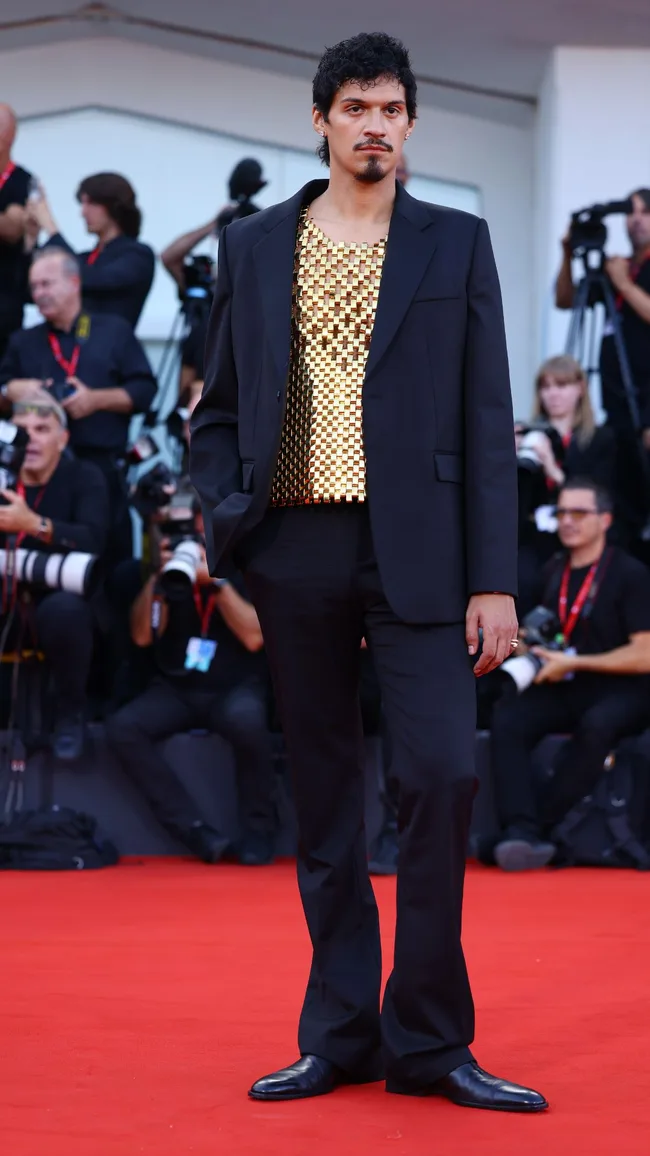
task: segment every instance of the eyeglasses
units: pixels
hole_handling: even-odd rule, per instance
[[[555,515],[558,521],[568,518],[573,521],[583,521],[587,516],[601,513],[597,509],[591,508],[587,509],[583,508],[556,508]]]

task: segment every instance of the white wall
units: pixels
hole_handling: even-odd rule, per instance
[[[295,158],[277,162],[275,185],[267,190],[268,200],[278,199],[306,178],[307,169],[323,171],[300,152],[313,155],[314,139],[310,121],[311,88],[305,81],[108,38],[0,53],[1,96],[11,102],[22,119],[99,107],[121,114],[107,120],[104,113],[85,112],[80,119],[26,122],[16,152],[17,158],[32,167],[51,189],[55,209],[74,243],[82,243],[71,198],[77,177],[110,164],[130,175],[121,158],[129,158],[140,174],[136,182],[147,221],[143,236],[159,249],[177,232],[208,218],[222,198],[228,166],[210,157],[210,141],[200,130],[239,138],[232,158],[241,157],[241,140],[253,143],[246,151],[261,156],[258,141],[292,150]],[[533,238],[531,228],[533,131],[446,112],[423,105],[408,151],[409,163],[416,174],[479,189],[483,211],[490,225],[502,283],[515,395],[527,390],[534,359],[531,351]],[[147,324],[155,331],[174,302],[170,289],[159,288]],[[413,193],[423,195],[414,181]],[[74,124],[81,137],[75,142]]]
[[[536,142],[537,204],[536,209],[536,312],[540,322],[536,335],[536,347],[540,358],[563,349],[569,316],[554,309],[552,288],[561,258],[559,240],[566,230],[571,213],[594,203],[624,199],[635,187],[650,186],[650,137],[647,124],[647,95],[650,88],[650,51],[558,48],[549,62],[541,93]],[[609,217],[607,253],[630,253],[622,217]]]

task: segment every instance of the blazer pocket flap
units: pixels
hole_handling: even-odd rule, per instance
[[[450,482],[460,484],[464,484],[464,459],[462,455],[450,453],[434,453],[434,459],[437,479],[444,482]]]
[[[244,493],[251,493],[253,489],[253,480],[255,461],[245,460],[242,463],[242,488]]]

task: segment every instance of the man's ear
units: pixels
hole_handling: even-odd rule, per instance
[[[63,453],[68,445],[70,435],[68,430],[62,428],[59,443],[60,452]]]

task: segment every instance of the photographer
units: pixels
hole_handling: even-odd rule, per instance
[[[11,154],[16,134],[16,117],[12,109],[6,104],[0,104],[0,359],[3,354],[11,333],[21,327],[27,285],[26,280],[28,259],[23,251],[26,225],[26,208],[31,178],[30,173],[13,162]]]
[[[66,414],[56,402],[46,398],[15,406],[12,424],[25,430],[29,438],[15,488],[3,490],[0,511],[0,547],[4,550],[37,551],[37,559],[47,555],[70,555],[73,551],[100,557],[105,547],[109,520],[107,487],[101,472],[90,463],[78,461],[64,452],[68,443]],[[6,645],[16,647],[26,635],[42,650],[52,673],[55,701],[54,751],[59,759],[79,759],[83,749],[83,714],[93,646],[93,619],[90,605],[83,595],[63,589],[49,589],[35,582],[19,582],[10,589],[3,562],[2,633],[7,629]],[[36,565],[29,573],[37,575]]]
[[[159,823],[197,855],[208,862],[216,862],[226,850],[226,839],[200,820],[194,802],[156,747],[158,741],[195,727],[204,727],[224,737],[234,748],[239,793],[241,834],[235,851],[241,864],[262,865],[272,861],[274,824],[273,771],[267,716],[267,694],[262,637],[257,616],[238,584],[210,578],[203,546],[189,540],[180,544],[170,558],[163,555],[160,571],[149,579],[132,607],[131,636],[138,647],[152,647],[157,674],[147,691],[118,711],[108,723],[108,737],[128,775],[138,784]],[[195,537],[203,539],[203,526],[198,506],[195,516]]]
[[[557,511],[559,535],[565,551],[547,566],[541,604],[545,609],[547,646],[531,646],[532,661],[518,657],[503,664],[501,679],[516,678],[522,687],[521,667],[537,670],[534,682],[517,698],[514,683],[497,704],[492,714],[491,745],[494,789],[501,830],[493,856],[508,871],[545,866],[554,855],[551,830],[577,802],[594,788],[607,756],[623,737],[647,729],[650,709],[650,574],[640,562],[605,542],[612,520],[610,498],[595,484],[577,479],[560,488]],[[569,732],[572,738],[562,747],[553,769],[553,775],[538,808],[531,763],[532,751],[546,735]]]
[[[553,513],[559,489],[574,476],[587,477],[610,492],[614,483],[616,450],[614,436],[608,427],[596,427],[585,374],[578,362],[570,356],[561,355],[548,359],[540,368],[535,379],[535,405],[532,420],[528,425],[518,424],[517,437],[519,508],[519,593],[518,610],[521,617],[535,605],[541,568],[559,548],[556,520]]]
[[[136,326],[152,284],[155,270],[155,255],[150,247],[138,241],[142,217],[133,188],[125,178],[116,173],[98,173],[83,179],[76,194],[88,232],[98,237],[95,249],[78,254],[82,285],[84,309],[93,314],[108,313],[124,318],[132,328]],[[44,193],[29,205],[29,214],[35,225],[47,235],[46,245],[74,252],[60,232]]]
[[[650,189],[642,188],[630,194],[631,211],[625,220],[632,249],[631,257],[614,256],[605,261],[605,269],[614,290],[621,332],[640,411],[641,435],[645,449],[650,451]],[[637,459],[637,440],[623,384],[613,329],[609,322],[604,330],[600,354],[601,395],[608,423],[616,435],[618,446],[617,479],[616,485],[618,501],[617,521],[628,536],[633,536],[641,529],[647,516],[646,484]],[[562,240],[563,259],[556,283],[556,307],[569,310],[574,306],[575,288],[573,281],[571,231]]]
[[[184,402],[189,392],[200,392],[203,380],[203,360],[211,293],[203,308],[189,309],[188,295],[194,288],[206,292],[214,277],[214,268],[211,262],[208,271],[208,258],[196,258],[192,265],[187,263],[187,258],[196,245],[210,237],[218,237],[224,226],[234,220],[256,213],[260,208],[251,200],[268,183],[262,179],[262,166],[254,158],[245,158],[232,171],[228,182],[230,202],[221,209],[215,218],[204,225],[180,236],[161,252],[161,262],[176,283],[188,317],[190,331],[181,348],[182,365],[180,387],[180,398]]]
[[[132,532],[123,467],[131,416],[147,410],[156,393],[156,383],[144,352],[128,323],[120,317],[82,313],[81,285],[77,260],[65,251],[43,249],[36,254],[30,270],[30,284],[33,298],[46,323],[14,334],[0,367],[0,384],[7,403],[16,402],[44,389],[62,404],[69,420],[71,447],[77,457],[98,464],[107,479],[111,509],[111,528],[106,558],[112,563],[132,555]]]

